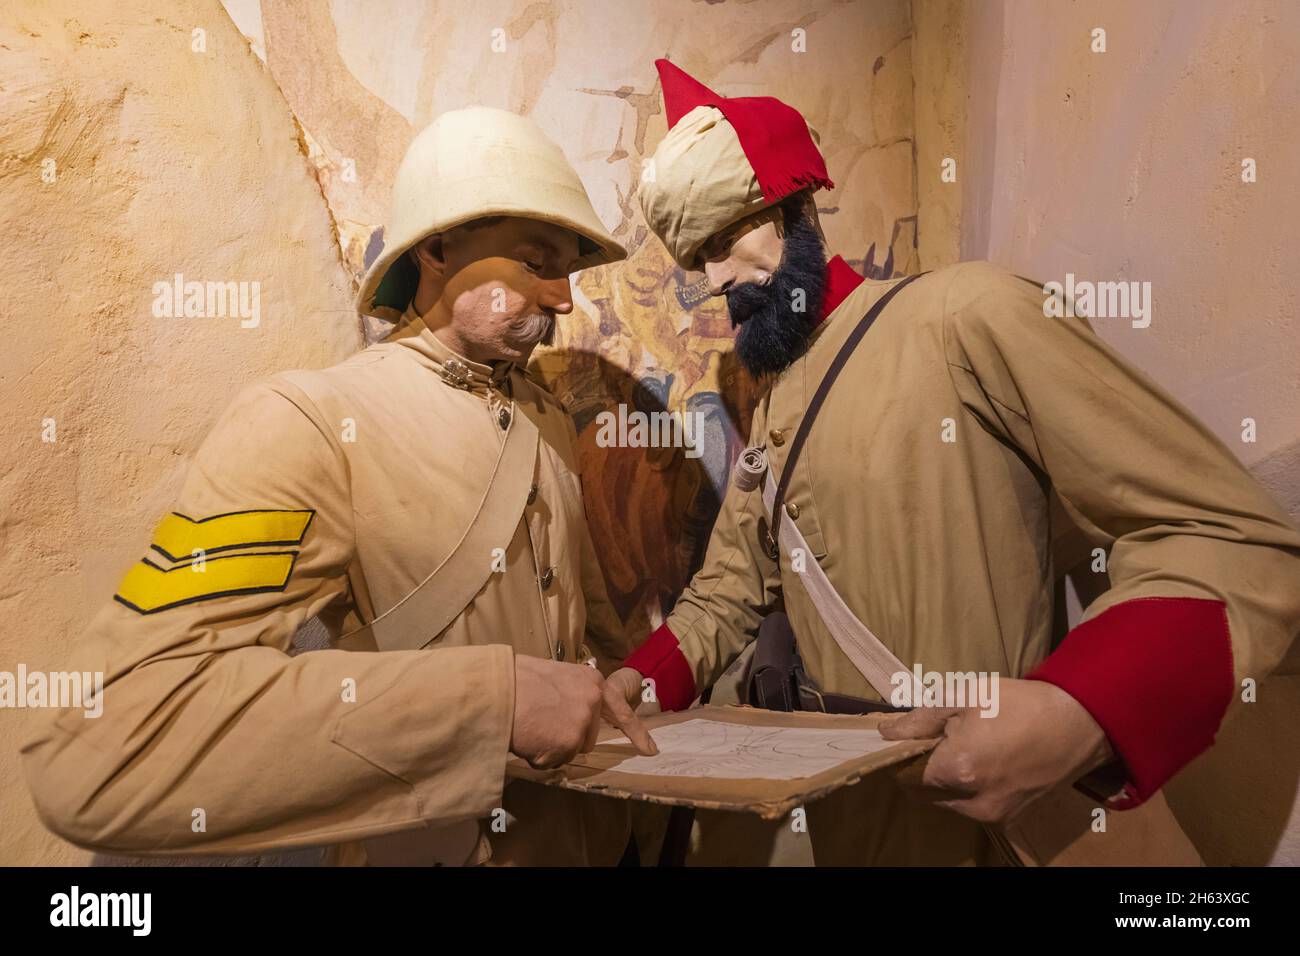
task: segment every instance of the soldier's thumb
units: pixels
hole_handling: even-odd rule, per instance
[[[917,708],[901,716],[882,722],[878,729],[883,739],[890,740],[929,738],[943,736],[946,721],[958,712],[957,708]]]
[[[652,756],[658,754],[658,749],[645,725],[635,714],[628,703],[616,693],[607,694],[604,702],[607,715],[627,736],[629,740],[641,755]]]

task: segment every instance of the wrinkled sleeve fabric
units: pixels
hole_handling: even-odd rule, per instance
[[[334,602],[349,602],[347,571],[355,550],[346,459],[290,383],[273,381],[242,390],[198,450],[172,513],[163,517],[141,558],[78,642],[73,668],[104,673],[101,717],[87,717],[82,710],[52,711],[21,748],[26,779],[44,824],[83,848],[135,854],[254,852],[351,840],[437,822],[486,817],[500,802],[513,715],[513,659],[509,646],[378,653],[326,650],[290,655],[296,627]]]
[[[1074,696],[1098,722],[1123,762],[1128,781],[1111,805],[1118,809],[1139,805],[1211,743],[1243,680],[1264,678],[1282,659],[1300,626],[1300,536],[1280,507],[1253,479],[1229,449],[1166,392],[1114,352],[1082,320],[1045,315],[1043,288],[984,263],[969,263],[954,270],[947,295],[943,333],[951,380],[964,405],[984,429],[1020,450],[1046,477],[1073,519],[1107,550],[1111,589],[1091,604],[1061,645],[1028,677],[1053,683]]]
[[[654,682],[654,692],[663,710],[683,710],[714,683],[755,636],[761,621],[777,604],[781,594],[778,566],[759,547],[758,527],[763,515],[761,493],[744,491],[730,484],[714,525],[703,562],[664,623],[631,655],[626,663]],[[762,406],[755,413],[750,435],[763,434]]]

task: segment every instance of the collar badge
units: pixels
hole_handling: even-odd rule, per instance
[[[465,364],[455,359],[450,359],[442,364],[439,371],[442,378],[452,387],[465,390],[470,390],[472,385],[471,372]]]

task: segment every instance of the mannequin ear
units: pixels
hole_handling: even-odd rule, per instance
[[[441,234],[433,234],[420,241],[410,251],[410,255],[417,265],[422,276],[427,273],[434,278],[440,279],[444,277],[446,268]]]

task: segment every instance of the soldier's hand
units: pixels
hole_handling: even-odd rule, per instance
[[[543,769],[562,765],[578,754],[588,752],[594,747],[599,729],[603,695],[603,678],[594,668],[577,664],[562,663],[515,654],[515,705],[510,750],[536,768]]]
[[[624,731],[630,741],[642,755],[652,756],[658,754],[658,749],[645,726],[635,714],[633,708],[640,700],[642,676],[634,669],[625,667],[617,670],[606,679],[603,690],[602,717]]]
[[[560,766],[581,753],[590,752],[596,744],[602,713],[606,712],[605,682],[596,668],[575,664],[566,664],[520,655],[515,655],[515,708],[510,749],[534,767],[544,769]],[[651,755],[657,752],[646,728],[625,704],[622,713],[610,708],[608,718],[624,732],[641,753]]]
[[[631,708],[635,708],[641,701],[643,686],[643,678],[640,672],[630,667],[619,667],[606,680],[606,698],[618,697]]]
[[[944,738],[930,754],[918,781],[901,774],[899,781],[914,788],[915,795],[984,823],[999,823],[1011,819],[1039,796],[1063,784],[1069,784],[1114,758],[1109,742],[1091,715],[1070,694],[1044,681],[1002,679],[998,681],[997,716],[983,717],[979,708],[920,708],[880,724],[881,737],[891,740],[936,737]]]

